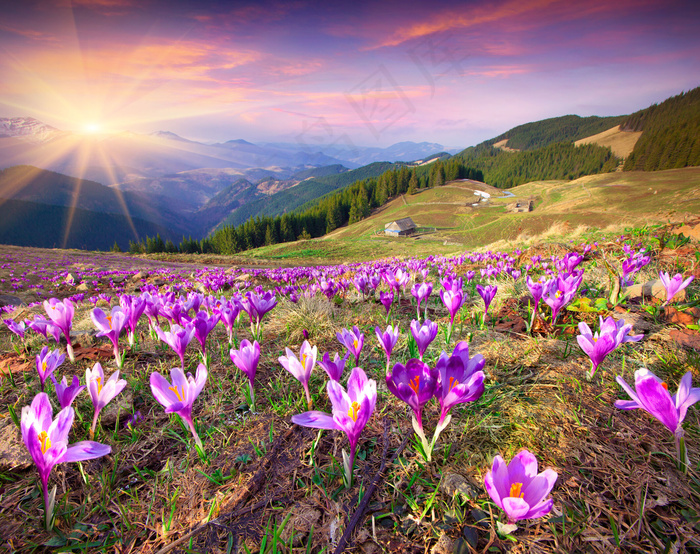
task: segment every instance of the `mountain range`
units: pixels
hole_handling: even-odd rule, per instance
[[[450,158],[483,173],[486,183],[505,188],[534,179],[564,179],[621,168],[627,158],[625,169],[651,170],[700,164],[700,89],[695,89],[628,116],[584,118],[572,115],[523,124],[480,144],[458,152],[434,143],[401,142],[386,148],[357,147],[352,144],[308,145],[303,141],[256,144],[240,138],[212,144],[194,141],[165,130],[146,135],[127,132],[109,135],[71,133],[57,129],[31,117],[0,118],[0,204],[6,217],[0,223],[0,241],[17,242],[7,227],[15,212],[34,220],[54,211],[66,213],[52,223],[76,226],[79,219],[92,228],[107,213],[113,241],[123,242],[156,232],[176,242],[186,234],[199,239],[224,225],[239,225],[256,216],[279,216],[358,181],[378,178],[382,173],[402,167],[417,168]],[[72,231],[63,232],[62,245],[89,248],[104,248],[105,237],[94,243],[76,228],[81,241],[71,242]],[[628,150],[611,155],[608,145],[622,138]]]

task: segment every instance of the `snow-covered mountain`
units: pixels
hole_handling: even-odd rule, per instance
[[[31,117],[17,117],[13,118],[0,118],[0,137],[15,137],[25,141],[38,144],[50,141],[65,134],[66,133]]]

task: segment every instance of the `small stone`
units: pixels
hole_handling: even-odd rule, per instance
[[[123,282],[127,278],[123,275],[113,275],[108,278],[115,284],[118,284]]]
[[[280,535],[281,539],[288,544],[294,532],[293,544],[297,545],[301,545],[304,539],[310,531],[312,526],[316,527],[316,524],[322,515],[318,510],[304,506],[294,506],[292,515]]]
[[[114,398],[100,413],[100,422],[103,428],[113,427],[118,418],[126,417],[133,413],[133,393],[127,386],[123,391]],[[108,378],[106,374],[104,378]]]
[[[149,274],[146,270],[142,270],[137,273],[131,277],[131,281],[136,282],[148,278]]]
[[[74,273],[68,273],[64,281],[67,284],[72,286],[79,282],[80,280],[79,276],[78,276]]]
[[[11,305],[14,306],[20,306],[24,303],[19,297],[11,295],[0,295],[0,308]]]
[[[436,544],[431,549],[431,554],[451,554],[454,549],[454,540],[446,535],[446,534],[442,532]]]
[[[234,279],[234,282],[241,282],[246,281],[250,279],[250,275],[246,273],[240,275]]]
[[[666,290],[661,281],[657,279],[658,280],[649,281],[643,284],[638,284],[623,288],[621,292],[627,296],[631,300],[638,300],[644,298],[656,298],[663,301],[666,301]],[[680,291],[673,297],[673,301],[682,301],[686,299],[685,289]]]
[[[0,419],[0,471],[21,470],[29,468],[33,463],[32,459],[24,444],[19,430],[9,416],[4,418]]]
[[[439,488],[442,493],[450,497],[459,496],[465,500],[477,497],[479,493],[474,486],[470,484],[468,480],[459,474],[453,473],[447,473],[440,482]]]
[[[87,283],[83,282],[76,287],[76,291],[81,292],[86,292],[89,290],[89,286]]]

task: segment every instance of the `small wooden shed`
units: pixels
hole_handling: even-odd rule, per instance
[[[415,232],[417,226],[413,220],[409,217],[405,218],[399,219],[385,225],[385,234],[391,236],[407,236]]]

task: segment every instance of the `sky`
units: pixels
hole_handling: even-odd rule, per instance
[[[257,142],[285,141],[307,146],[387,146],[404,140],[436,142],[452,148],[474,145],[524,123],[567,114],[607,116],[630,113],[700,85],[700,1],[687,0],[487,0],[412,2],[406,0],[341,3],[308,0],[289,1],[85,0],[21,0],[0,7],[0,117],[31,116],[60,129],[86,133],[171,131],[189,139],[210,142],[241,139]]]

